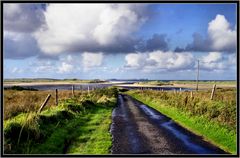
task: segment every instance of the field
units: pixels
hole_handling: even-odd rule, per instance
[[[117,89],[113,88],[107,88],[109,89],[104,89],[92,91],[89,93],[82,91],[76,91],[74,97],[72,97],[70,91],[59,91],[59,105],[55,107],[54,98],[51,98],[46,108],[40,113],[36,112],[48,93],[54,93],[50,91],[28,91],[4,90],[4,153],[9,154],[63,154],[67,153],[69,154],[73,153],[84,154],[105,154],[110,153],[111,141],[111,136],[109,132],[111,121],[111,116],[112,110],[116,105]]]
[[[110,150],[112,145],[112,137],[109,131],[112,120],[111,116],[113,108],[116,107],[118,92],[125,93],[168,116],[189,130],[201,136],[206,140],[232,154],[236,153],[236,139],[237,135],[236,130],[237,117],[236,104],[236,88],[230,88],[234,86],[234,82],[226,82],[222,83],[217,83],[217,88],[213,100],[210,99],[211,93],[211,88],[203,90],[190,92],[186,91],[179,92],[169,91],[137,90],[132,90],[128,91],[123,88],[109,88],[86,91],[75,90],[75,95],[73,96],[71,91],[67,90],[62,90],[58,91],[58,96],[59,102],[57,107],[55,103],[55,91],[49,90],[40,91],[32,89],[26,89],[19,87],[4,90],[4,153],[9,154],[110,154]],[[41,113],[36,113],[49,93],[51,97],[46,106]],[[175,81],[178,83],[170,83],[173,84],[196,84],[193,82]],[[214,82],[210,82],[204,83],[200,82],[200,84],[207,84],[210,88]],[[152,81],[150,84],[161,84],[163,83]],[[229,85],[227,88],[220,85]],[[140,83],[150,85],[148,83]]]
[[[211,91],[202,91],[194,92],[192,98],[189,92],[180,92],[176,93],[172,92],[164,92],[148,90],[144,91],[137,90],[135,91],[129,91],[126,93],[148,105],[168,116],[183,126],[196,133],[203,136],[207,140],[219,146],[225,150],[232,153],[236,153],[236,122],[237,118],[236,105],[236,89],[217,89],[216,94],[213,100],[210,100]]]

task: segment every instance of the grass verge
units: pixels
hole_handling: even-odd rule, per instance
[[[117,90],[113,88],[92,91],[88,94],[81,93],[81,95],[73,98],[69,98],[61,101],[59,106],[53,106],[45,110],[40,114],[32,112],[26,113],[22,113],[16,116],[6,120],[4,120],[4,153],[7,154],[109,154],[111,146],[111,136],[109,132],[111,121],[111,113],[116,104]]]

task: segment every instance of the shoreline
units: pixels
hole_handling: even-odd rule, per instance
[[[57,81],[55,82],[10,82],[4,83],[3,81],[3,87],[6,86],[37,86],[52,85],[78,85],[83,84],[81,85],[90,84],[113,84],[111,85],[120,84],[124,82],[102,82],[96,83],[80,82],[67,82],[61,81]]]
[[[59,81],[61,82],[56,81],[58,82],[27,82],[29,83],[21,82],[17,83],[15,82],[3,83],[3,87],[6,86],[42,86],[47,85],[45,86],[52,85],[74,85],[97,84],[102,84],[102,85],[106,84],[110,84],[117,87],[143,87],[148,88],[153,87],[151,88],[157,87],[155,88],[168,87],[186,88],[196,89],[196,84],[187,83],[183,84],[164,85],[158,86],[160,85],[142,84],[127,84],[123,82],[112,82],[94,83],[90,83],[84,82],[86,83],[80,82],[67,82]],[[237,85],[231,84],[216,84],[216,87],[219,88],[237,88]],[[201,90],[212,89],[213,85],[214,84],[199,84],[199,90]]]

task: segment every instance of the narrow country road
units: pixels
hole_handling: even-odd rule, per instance
[[[196,135],[190,132],[177,124],[172,120],[159,112],[153,109],[134,99],[127,95],[118,95],[118,105],[113,111],[112,116],[113,120],[110,131],[111,131],[113,138],[113,145],[111,150],[112,154],[227,154],[222,150],[203,140],[202,137]]]

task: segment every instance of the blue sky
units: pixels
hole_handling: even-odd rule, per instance
[[[113,4],[51,4],[47,5],[33,4],[4,4],[4,5],[3,23],[4,27],[4,78],[51,78],[110,79],[114,78],[123,79],[136,79],[143,78],[163,80],[169,79],[170,80],[187,79],[192,80],[196,78],[196,61],[200,59],[200,79],[207,80],[232,80],[236,79],[236,34],[236,4],[226,4]]]

